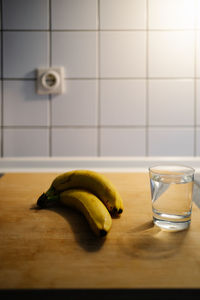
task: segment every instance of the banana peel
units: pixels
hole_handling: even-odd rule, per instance
[[[123,211],[123,202],[121,197],[119,193],[115,187],[112,183],[106,176],[94,171],[88,170],[76,170],[74,171],[70,171],[62,174],[56,177],[53,181],[50,187],[41,197],[38,201],[38,205],[44,207],[49,205],[54,204],[54,197],[60,193],[66,190],[74,188],[80,189],[84,189],[89,191],[99,198],[104,204],[112,215],[120,215]]]
[[[118,191],[109,179],[105,176],[99,173],[89,170],[74,170],[62,174],[56,177],[51,184],[48,190],[40,196],[37,202],[38,207],[43,208],[49,207],[54,205],[57,203],[61,203],[68,207],[74,208],[82,213],[87,220],[93,232],[98,236],[106,236],[110,230],[112,225],[112,220],[111,216],[114,215],[120,216],[123,211],[123,201]]]

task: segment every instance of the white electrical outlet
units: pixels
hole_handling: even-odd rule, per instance
[[[37,93],[40,94],[63,94],[65,90],[64,87],[64,68],[62,67],[54,67],[50,68],[41,68],[37,69]]]

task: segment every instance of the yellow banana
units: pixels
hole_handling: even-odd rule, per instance
[[[83,189],[87,190],[91,192],[99,198],[105,205],[111,214],[121,214],[123,210],[123,202],[121,197],[115,187],[107,177],[97,172],[89,170],[73,170],[75,171],[70,171],[62,174],[56,177],[53,181],[50,187],[47,192],[40,197],[40,206],[45,205],[46,207],[47,201],[45,204],[45,196],[49,197],[49,204],[50,202],[50,197],[53,201],[53,196],[66,190],[74,188]],[[43,204],[42,202],[43,199]]]
[[[63,204],[67,206],[71,207],[83,213],[89,224],[94,233],[98,236],[105,236],[109,231],[111,229],[112,221],[111,217],[107,209],[103,203],[93,194],[85,190],[77,189],[70,189],[60,193],[59,197],[59,201]]]

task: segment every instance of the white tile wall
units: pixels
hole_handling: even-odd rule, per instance
[[[134,125],[145,126],[146,118],[145,119],[146,105],[146,85],[144,80],[101,80],[101,99],[100,97],[101,104],[100,111],[101,121],[101,125]]]
[[[97,11],[98,1],[96,0],[52,0],[52,29],[61,30],[69,29],[86,30],[93,29],[93,30],[97,29],[98,18],[97,17]]]
[[[102,128],[100,138],[101,136],[101,152],[100,152],[102,156],[144,156],[145,154],[145,130],[141,128]]]
[[[57,125],[66,126],[64,125],[73,126],[97,126],[97,101],[98,103],[97,94],[97,84],[96,80],[67,80],[66,83],[66,93],[62,95],[54,96],[52,99],[52,124]]]
[[[23,128],[17,129],[6,128],[5,130],[4,128],[3,141],[4,139],[3,148],[3,152],[5,157],[11,157],[15,156],[20,157],[25,156],[23,157],[34,156],[48,156],[49,154],[49,131],[46,129],[27,128]]]
[[[196,20],[196,25],[197,29],[200,29],[200,0],[195,0],[197,1],[196,4],[197,2],[196,10],[195,19],[196,17],[195,22]]]
[[[101,32],[100,37],[100,68],[101,76],[104,77],[124,78],[131,77],[146,77],[146,60],[145,56],[146,52],[146,32],[126,32]]]
[[[100,0],[100,28],[103,29],[146,29],[146,0],[122,0],[124,1],[118,0]]]
[[[194,29],[195,17],[194,19],[195,13],[195,0],[149,0],[149,28],[152,29]]]
[[[47,0],[10,0],[2,0],[3,16],[3,21],[4,19],[3,29],[36,30],[44,30],[49,28],[49,1]]]
[[[2,60],[1,58],[0,60],[0,77],[2,77]],[[1,37],[0,39],[0,59],[1,57],[2,55],[2,48],[1,50],[2,46]]]
[[[2,139],[2,129],[0,132],[0,142],[2,145],[3,140]],[[3,156],[2,149],[0,147],[0,155]]]
[[[200,129],[198,126],[197,131],[197,138],[196,136],[197,140],[196,147],[197,148],[196,151],[196,155],[199,156],[200,156]]]
[[[194,125],[194,80],[149,80],[149,125],[158,125],[178,126],[180,125],[185,126]]]
[[[35,78],[35,69],[39,67],[47,67],[49,62],[49,36],[47,32],[29,32],[25,31],[21,32],[10,31],[8,32],[4,31],[3,36],[3,52],[4,56],[3,59],[3,63],[4,77],[9,78]]]
[[[0,131],[0,141],[2,145],[2,131]],[[0,155],[3,156],[2,149],[0,147]]]
[[[93,128],[58,128],[60,129],[54,128],[52,131],[52,155],[55,156],[97,156],[97,130]]]
[[[64,66],[66,71],[66,77],[71,78],[92,78],[97,76],[97,34],[94,32],[83,32],[52,32],[52,65],[59,66]]]
[[[200,8],[200,0],[34,0],[0,0],[2,9],[0,16],[2,23],[0,39],[0,74],[2,82],[0,86],[0,145],[0,156],[137,156],[156,155],[163,156],[200,155]],[[35,93],[36,77],[36,67],[64,66],[65,70],[66,93],[62,95],[40,96]]]
[[[200,31],[198,31],[196,35],[197,35],[196,38],[196,76],[199,77],[200,77]]]
[[[153,31],[149,33],[149,76],[154,77],[167,78],[165,77],[175,78],[194,77],[194,43],[195,41],[194,36],[194,32],[190,31]]]
[[[197,96],[196,111],[196,119],[197,125],[199,125],[200,127],[200,79],[198,79],[196,83],[196,87],[197,91],[196,90]]]
[[[152,156],[193,156],[194,152],[194,129],[188,128],[150,128],[149,131],[149,155]]]
[[[2,124],[2,82],[0,79],[0,124]]]
[[[48,101],[48,96],[38,95],[35,92],[35,81],[25,81],[19,80],[21,81],[8,80],[10,81],[4,81],[4,94],[3,117],[5,126],[49,126]]]

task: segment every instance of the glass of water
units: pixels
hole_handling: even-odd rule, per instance
[[[195,170],[190,167],[179,165],[162,165],[158,166],[154,166],[149,168],[149,172],[151,191],[152,208],[153,216],[153,220],[154,224],[165,230],[170,231],[178,231],[186,229],[189,227],[191,221],[192,203],[193,186],[194,182],[194,176]]]

